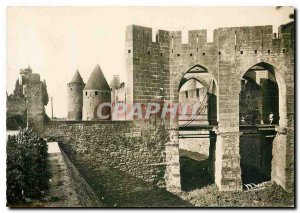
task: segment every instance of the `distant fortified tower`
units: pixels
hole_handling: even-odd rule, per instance
[[[67,97],[68,103],[68,111],[67,120],[82,120],[82,116],[83,98],[83,89],[85,85],[82,79],[78,70],[77,70],[70,83],[66,84],[68,85],[68,93]]]
[[[111,103],[114,103],[116,100],[116,93],[118,88],[119,90],[120,84],[120,80],[119,75],[114,75],[112,80],[110,84],[111,90]]]
[[[102,103],[111,103],[111,92],[110,88],[102,71],[99,65],[97,65],[94,69],[85,86],[83,92],[83,120],[99,120],[99,116],[98,118],[97,113],[98,106]],[[102,115],[108,115],[107,119],[111,120],[111,111],[109,107],[104,107],[102,110]]]
[[[7,128],[9,130],[18,130],[19,127],[24,128],[26,127],[40,133],[44,131],[44,123],[49,119],[45,112],[44,106],[46,106],[49,100],[47,90],[46,81],[40,81],[40,75],[32,72],[32,70],[29,66],[28,68],[20,70],[20,75],[16,83],[14,92],[7,97],[7,112],[6,116]]]

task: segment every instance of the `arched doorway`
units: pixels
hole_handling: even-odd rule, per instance
[[[240,137],[240,149],[242,178],[242,182],[245,190],[247,188],[247,184],[257,184],[271,180],[272,168],[272,161],[273,157],[272,152],[273,142],[276,136],[275,128],[279,125],[280,119],[279,87],[274,67],[266,63],[258,63],[246,71],[241,80],[241,91],[239,97],[239,116],[240,130],[242,133]]]
[[[204,67],[197,65],[190,69],[183,75],[178,88],[179,96],[179,101],[180,107],[178,120],[179,128],[179,145],[180,165],[181,187],[183,191],[188,191],[206,186],[214,183],[215,144],[216,136],[211,130],[217,122],[217,93],[216,84],[214,80]]]

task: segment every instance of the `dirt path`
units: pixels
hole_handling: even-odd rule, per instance
[[[56,142],[48,143],[48,159],[51,175],[51,179],[50,183],[48,199],[49,201],[45,203],[44,207],[81,207],[80,201],[79,201],[77,193],[68,173],[65,163],[59,148]]]

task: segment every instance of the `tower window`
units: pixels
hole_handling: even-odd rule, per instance
[[[240,54],[243,54],[243,51],[240,51]]]
[[[254,53],[257,54],[257,50],[254,50]]]
[[[270,54],[270,52],[272,51],[268,50],[268,54]]]
[[[72,88],[69,89],[72,91]]]
[[[283,53],[286,53],[286,49],[283,49]]]
[[[131,51],[132,50],[128,49],[128,53],[131,53]]]
[[[197,88],[196,91],[196,96],[199,97],[199,88]]]
[[[205,53],[202,53],[203,56],[205,56]]]
[[[188,97],[188,91],[185,91],[185,95],[187,99]]]
[[[193,56],[192,52],[191,54],[190,52],[190,56]]]
[[[85,93],[86,95],[87,97],[87,92]]]
[[[95,91],[95,95],[98,95],[98,91]]]

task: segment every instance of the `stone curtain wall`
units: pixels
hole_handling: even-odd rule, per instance
[[[170,43],[169,36],[169,32],[162,30],[158,30],[154,43],[152,36],[152,29],[135,25],[127,26],[126,35],[126,50],[125,54],[126,58],[127,87],[126,100],[128,104],[136,103],[146,103],[150,101],[161,100],[162,97],[164,101],[168,101],[170,92],[169,89],[170,85],[169,82],[170,78],[169,67],[169,47]]]
[[[100,165],[104,164],[123,171],[134,176],[161,187],[165,186],[164,178],[165,170],[165,145],[168,140],[168,135],[165,129],[162,125],[157,126],[144,122],[118,121],[105,121],[101,122],[85,121],[75,122],[77,121],[52,121],[45,126],[44,137],[53,137],[60,141],[60,145],[69,154],[73,152],[81,153],[84,157],[93,159],[95,163]]]

